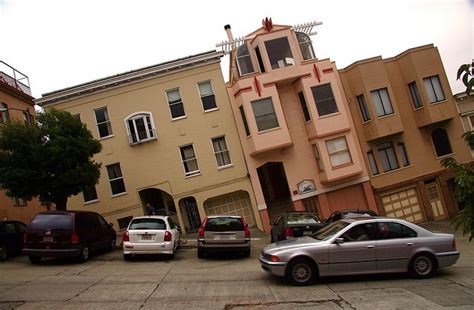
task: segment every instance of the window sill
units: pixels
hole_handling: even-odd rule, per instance
[[[223,170],[229,168],[234,167],[234,164],[230,163],[232,164],[224,165],[226,166],[221,166],[217,168],[218,172],[220,170]]]
[[[135,142],[129,142],[129,145],[132,146],[138,145],[154,141],[158,140],[158,138],[156,137],[153,138],[145,139]]]
[[[363,121],[362,123],[363,125],[371,123],[373,121],[370,119],[366,121]]]
[[[352,161],[347,163],[346,163],[335,166],[332,166],[332,170],[335,170],[350,166],[354,164]]]
[[[180,117],[174,118],[171,119],[172,122],[180,120],[187,118],[187,116],[185,115]]]
[[[321,116],[318,116],[318,119],[322,119],[327,118],[341,114],[341,112],[339,111],[337,112],[336,112],[329,114]]]
[[[217,106],[216,108],[208,109],[209,110],[204,110],[203,113],[208,113],[213,112],[219,110],[219,109]]]
[[[410,165],[399,168],[385,172],[380,173],[375,175],[372,174],[372,177],[379,177],[396,172],[413,167],[413,166],[411,163]]]
[[[92,204],[99,202],[99,200],[97,199],[93,199],[95,200],[89,200],[91,201],[84,202],[83,206],[84,204],[84,206]]]
[[[104,140],[109,139],[114,137],[114,135],[110,135],[108,136],[107,136],[99,138],[99,142],[101,140]]]
[[[414,108],[414,111],[419,111],[424,109],[424,106],[420,106],[422,107],[418,107]]]
[[[127,192],[121,192],[123,193],[119,193],[111,196],[111,198],[114,198],[122,196],[127,195]]]
[[[395,114],[397,113],[392,113],[390,114],[383,115],[381,116],[377,116],[378,119],[382,119],[387,118],[393,116],[397,115]]]
[[[192,174],[186,175],[185,176],[186,179],[191,178],[198,176],[202,175],[201,174],[199,171],[197,172]]]
[[[457,154],[453,152],[453,153],[448,154],[436,157],[434,158],[437,160],[438,160],[454,156],[455,155]]]
[[[448,101],[445,99],[443,100],[434,102],[430,102],[430,105],[435,105],[445,103]]]
[[[281,127],[277,126],[279,127],[276,127],[264,130],[258,132],[258,134],[263,134],[273,131],[281,129]]]

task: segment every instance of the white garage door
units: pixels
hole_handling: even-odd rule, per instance
[[[249,226],[255,226],[255,222],[254,217],[252,211],[250,199],[248,193],[244,191],[239,191],[232,193],[215,197],[209,199],[204,202],[204,207],[207,215],[238,215],[243,216],[245,220]]]
[[[417,193],[416,188],[412,188],[405,190],[389,194],[389,195],[382,196],[383,205],[385,212],[388,217],[394,217],[403,219],[414,223],[423,222],[424,220],[423,215]]]

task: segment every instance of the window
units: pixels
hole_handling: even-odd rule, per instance
[[[323,116],[331,114],[338,112],[338,109],[333,94],[332,89],[330,84],[323,84],[325,85],[316,86],[311,88],[312,92],[316,105],[319,116]]]
[[[95,186],[90,186],[83,189],[83,195],[84,201],[85,203],[98,200],[98,198]]]
[[[245,44],[238,48],[236,55],[237,55],[237,65],[239,72],[240,76],[246,75],[254,72],[252,61],[247,47]]]
[[[308,109],[307,105],[303,92],[299,92],[298,95],[300,103],[304,118],[305,122],[311,120],[310,114]]]
[[[446,130],[445,130],[441,128],[437,128],[432,131],[431,136],[432,141],[435,148],[436,153],[437,157],[447,155],[452,153],[452,151],[449,140]]]
[[[225,138],[223,135],[222,137],[212,138],[212,143],[218,167],[223,167],[231,164],[231,160],[230,157]]]
[[[332,167],[334,167],[349,163],[352,161],[345,137],[342,137],[326,141],[326,145],[329,155]]]
[[[242,105],[241,107],[240,105],[239,110],[241,115],[245,130],[247,136],[250,136],[250,131],[248,125],[248,124],[245,113]]]
[[[180,152],[182,161],[186,176],[194,175],[199,173],[198,163],[196,157],[193,147],[192,143],[191,145],[184,146],[180,147]]]
[[[126,216],[128,217],[120,218],[116,221],[118,221],[119,229],[126,229],[133,218],[133,216]]]
[[[97,126],[98,127],[99,137],[102,138],[107,137],[113,135],[111,124],[108,112],[107,107],[105,107],[95,110],[95,114]]]
[[[22,112],[23,114],[23,119],[24,123],[28,125],[28,124],[32,124],[32,120],[30,115],[28,111],[24,111]]]
[[[283,37],[277,39],[266,41],[265,44],[268,55],[272,69],[280,68],[292,65],[294,65],[294,61],[293,57],[287,37]]]
[[[252,106],[256,121],[257,125],[259,131],[262,131],[278,127],[279,126],[277,118],[274,110],[273,103],[271,98],[266,98],[260,100],[252,101]]]
[[[413,105],[415,109],[419,108],[423,106],[419,93],[416,83],[417,82],[412,82],[408,84],[409,89]]]
[[[402,163],[404,167],[409,166],[410,164],[408,157],[408,155],[404,143],[400,142],[398,144],[399,152],[400,156],[401,154]]]
[[[176,89],[174,90],[166,91],[170,111],[172,118],[173,119],[185,116],[185,113],[183,104],[179,90],[180,89]]]
[[[132,116],[126,119],[126,125],[128,133],[129,143],[132,144],[136,144],[156,139],[156,132],[154,128],[154,123],[153,125],[151,114],[145,113],[141,113]]]
[[[126,192],[123,178],[119,162],[115,164],[113,164],[106,167],[107,168],[108,176],[113,196],[114,195],[115,195]]]
[[[295,32],[299,44],[300,50],[304,60],[314,59],[315,58],[315,54],[312,45],[311,41],[308,35],[304,33],[300,32]]]
[[[364,122],[371,120],[370,114],[368,109],[366,103],[364,95],[360,94],[362,95],[357,96],[357,99],[361,113],[362,117]]]
[[[324,167],[321,159],[319,150],[317,144],[314,144],[312,145],[314,154],[317,164],[319,171],[320,172],[324,171]]]
[[[0,123],[5,123],[9,121],[10,119],[8,109],[8,105],[5,103],[1,103],[1,105],[0,106],[2,111],[0,111]],[[5,109],[4,111],[2,110]]]
[[[388,93],[387,88],[383,88],[377,90],[371,91],[371,95],[373,103],[375,107],[378,118],[379,117],[392,114],[394,113],[392,107],[390,99]]]
[[[365,241],[370,240],[374,240],[375,236],[375,225],[377,225],[372,223],[369,223],[365,224],[360,224],[355,226],[350,229],[345,233],[342,236],[346,242]]]
[[[379,173],[378,167],[375,159],[374,154],[372,150],[370,150],[367,154],[371,170],[373,176],[374,175],[378,175]]]
[[[425,89],[430,102],[430,103],[434,103],[442,101],[446,100],[445,99],[444,95],[440,82],[439,78],[436,74],[436,76],[433,76],[426,78],[423,79],[425,85]]]
[[[208,81],[204,82],[198,83],[198,86],[201,98],[201,103],[202,101],[204,111],[212,110],[217,108],[216,103],[215,96],[213,92],[212,86],[210,81]]]
[[[258,46],[255,50],[255,51],[257,58],[258,63],[260,70],[261,74],[262,73],[266,72],[265,69],[262,57]]]
[[[416,232],[410,228],[404,225],[398,223],[388,222],[378,223],[378,231],[377,229],[376,239],[381,240],[388,239],[409,238],[413,238],[417,236]]]
[[[15,197],[11,198],[13,199],[14,206],[27,206],[27,201],[23,198]]]
[[[387,143],[382,143],[377,146],[377,149],[379,157],[382,163],[382,165],[384,172],[386,172],[397,169],[399,168],[398,163],[392,142],[385,142]]]
[[[474,114],[472,115],[467,116],[469,117],[470,126],[471,130],[474,130]]]

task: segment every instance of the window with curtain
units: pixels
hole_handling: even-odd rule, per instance
[[[120,163],[116,163],[111,165],[106,166],[108,174],[109,181],[111,189],[113,195],[121,194],[126,192],[124,181],[121,170]]]
[[[429,77],[423,79],[425,87],[426,92],[429,99],[430,103],[435,103],[446,100],[445,99],[445,98],[438,75]]]
[[[104,108],[96,109],[95,112],[96,121],[97,125],[100,138],[104,138],[113,135],[112,129],[107,107],[102,107]]]
[[[273,103],[271,97],[263,99],[254,101],[251,102],[258,129],[260,131],[262,131],[278,127],[279,126],[277,118],[274,110]]]
[[[382,165],[384,172],[387,172],[393,170],[400,168],[399,167],[395,151],[392,142],[386,142],[377,145],[378,156],[382,164]]]
[[[380,89],[371,91],[371,95],[374,106],[378,117],[389,115],[394,113],[389,96],[387,89],[388,88],[384,88]]]
[[[192,144],[180,147],[180,152],[183,165],[185,172],[185,176],[188,176],[197,174],[201,171],[199,171],[197,159]]]
[[[172,118],[173,119],[185,116],[184,106],[181,97],[179,89],[176,89],[172,90],[166,91],[168,102],[169,107]]]
[[[409,89],[413,105],[415,109],[419,108],[423,106],[419,92],[415,81],[408,84]]]
[[[299,44],[300,50],[304,60],[314,59],[315,58],[315,54],[313,48],[310,37],[306,34],[301,32],[295,32]]]
[[[332,91],[331,85],[330,83],[322,85],[311,87],[312,92],[316,105],[317,110],[320,117],[338,112],[337,105]]]
[[[357,96],[357,99],[360,111],[364,122],[371,120],[370,114],[366,104],[365,98],[363,94]]]
[[[238,48],[236,53],[236,57],[237,65],[239,72],[240,76],[246,75],[254,72],[254,70],[251,58],[246,44],[244,44]]]
[[[332,167],[335,167],[352,162],[350,152],[348,148],[346,138],[344,137],[340,137],[338,138],[326,141],[326,146],[330,159]]]
[[[198,83],[198,86],[203,107],[204,111],[212,110],[217,108],[216,103],[215,96],[213,92],[212,86],[210,81],[206,81],[204,82]]]
[[[231,161],[228,148],[226,142],[225,138],[223,135],[222,137],[213,138],[212,143],[218,167],[224,167],[230,165],[231,165]]]
[[[434,145],[437,157],[447,155],[452,153],[452,149],[449,140],[446,130],[445,130],[441,128],[437,128],[432,131],[431,136],[433,144]]]
[[[151,114],[149,113],[142,113],[131,116],[126,120],[128,135],[130,144],[136,144],[145,142],[156,139],[156,131],[153,124]]]
[[[91,186],[84,188],[83,193],[82,191],[84,200],[85,203],[94,201],[98,200],[98,197],[97,193],[96,188],[95,186]]]

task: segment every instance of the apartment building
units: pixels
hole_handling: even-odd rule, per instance
[[[262,27],[243,37],[234,39],[230,26],[226,26],[228,41],[217,44],[230,56],[230,73],[227,88],[256,198],[259,212],[265,231],[269,231],[271,223],[283,212],[293,210],[306,210],[319,213],[322,218],[328,217],[333,211],[350,208],[376,210],[376,204],[370,184],[367,168],[358,141],[348,104],[335,63],[328,59],[317,59],[310,39],[313,27],[321,24],[316,22],[296,26],[276,25],[268,18],[262,21]]]
[[[242,214],[250,226],[263,227],[256,208],[255,198],[246,167],[220,67],[222,52],[210,51],[85,83],[45,94],[36,102],[46,109],[54,108],[67,111],[78,117],[101,143],[104,149],[94,157],[95,161],[102,163],[100,180],[96,186],[85,190],[82,194],[69,198],[68,209],[91,210],[99,212],[120,229],[125,228],[131,218],[146,213],[145,204],[150,203],[157,209],[159,214],[168,214],[173,216],[185,232],[196,231],[205,216],[215,214]]]
[[[464,132],[474,131],[474,95],[472,94],[469,96],[466,95],[466,91],[458,94],[454,95],[456,102],[458,110],[459,117],[461,118],[462,127]],[[474,149],[471,149],[471,154],[474,159]]]
[[[431,44],[409,49],[394,57],[385,59],[378,57],[358,61],[339,71],[364,156],[365,163],[370,169],[371,182],[374,189],[380,214],[401,218],[414,222],[418,222],[450,218],[456,214],[458,210],[453,188],[452,174],[441,167],[440,163],[442,159],[450,156],[463,163],[473,160],[467,144],[461,139],[463,129],[456,108],[456,104],[450,89],[445,71],[437,48]]]
[[[35,115],[34,99],[31,95],[31,91],[28,76],[22,73],[15,68],[0,60],[0,126],[4,123],[16,120],[23,121],[28,124],[33,124]],[[27,200],[21,197],[8,197],[4,191],[0,190],[0,219],[6,218],[18,220],[29,223],[36,213],[45,210],[46,206],[42,206],[38,199]]]

